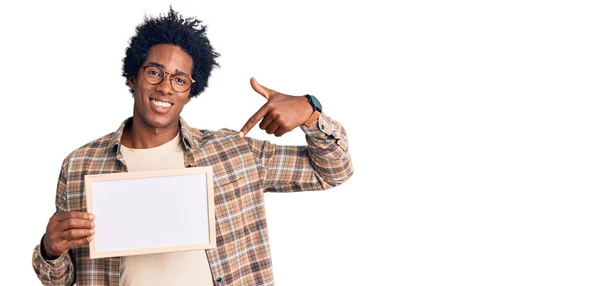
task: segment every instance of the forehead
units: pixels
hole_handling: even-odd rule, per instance
[[[191,75],[193,67],[193,60],[191,56],[190,56],[178,46],[166,44],[159,44],[154,46],[149,49],[147,58],[145,63],[154,62],[163,65],[166,71],[173,73],[176,71],[181,71],[187,73]]]

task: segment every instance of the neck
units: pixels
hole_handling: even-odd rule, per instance
[[[165,128],[158,128],[146,125],[142,122],[134,117],[131,124],[130,128],[126,129],[123,133],[121,144],[129,148],[138,149],[142,149],[153,148],[164,144],[170,141],[177,136],[179,129],[178,123]]]

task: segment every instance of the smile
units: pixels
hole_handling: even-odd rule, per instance
[[[155,99],[151,99],[151,103],[158,107],[167,108],[173,105],[172,103],[161,101]]]

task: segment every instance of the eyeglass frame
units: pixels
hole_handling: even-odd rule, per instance
[[[166,71],[162,68],[158,66],[154,65],[146,65],[141,67],[142,69],[142,75],[145,81],[149,84],[154,85],[158,85],[162,83],[167,76],[168,74],[170,78],[169,81],[172,89],[177,92],[182,93],[189,91],[194,83],[196,82],[194,79],[187,75],[181,74],[177,74],[179,75],[187,77],[191,80],[192,83],[190,85],[187,90],[181,91],[177,91],[174,87],[172,83],[173,77],[175,74],[170,73]],[[153,67],[159,69],[163,72],[163,76],[160,82],[159,82],[155,84],[151,83],[147,80],[145,74],[145,70],[149,67]]]

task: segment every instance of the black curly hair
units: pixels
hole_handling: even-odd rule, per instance
[[[215,59],[221,55],[214,51],[206,35],[206,26],[202,25],[202,21],[192,17],[188,18],[184,18],[170,6],[168,15],[160,15],[155,18],[144,17],[143,23],[137,26],[136,33],[130,40],[123,63],[123,70],[122,74],[126,79],[126,86],[131,77],[137,78],[138,72],[142,64],[147,58],[147,54],[150,48],[158,44],[169,44],[176,45],[193,58],[193,65],[192,78],[197,82],[191,86],[190,97],[197,97],[207,86],[210,75],[213,68],[219,66]],[[129,90],[133,95],[133,89]]]

